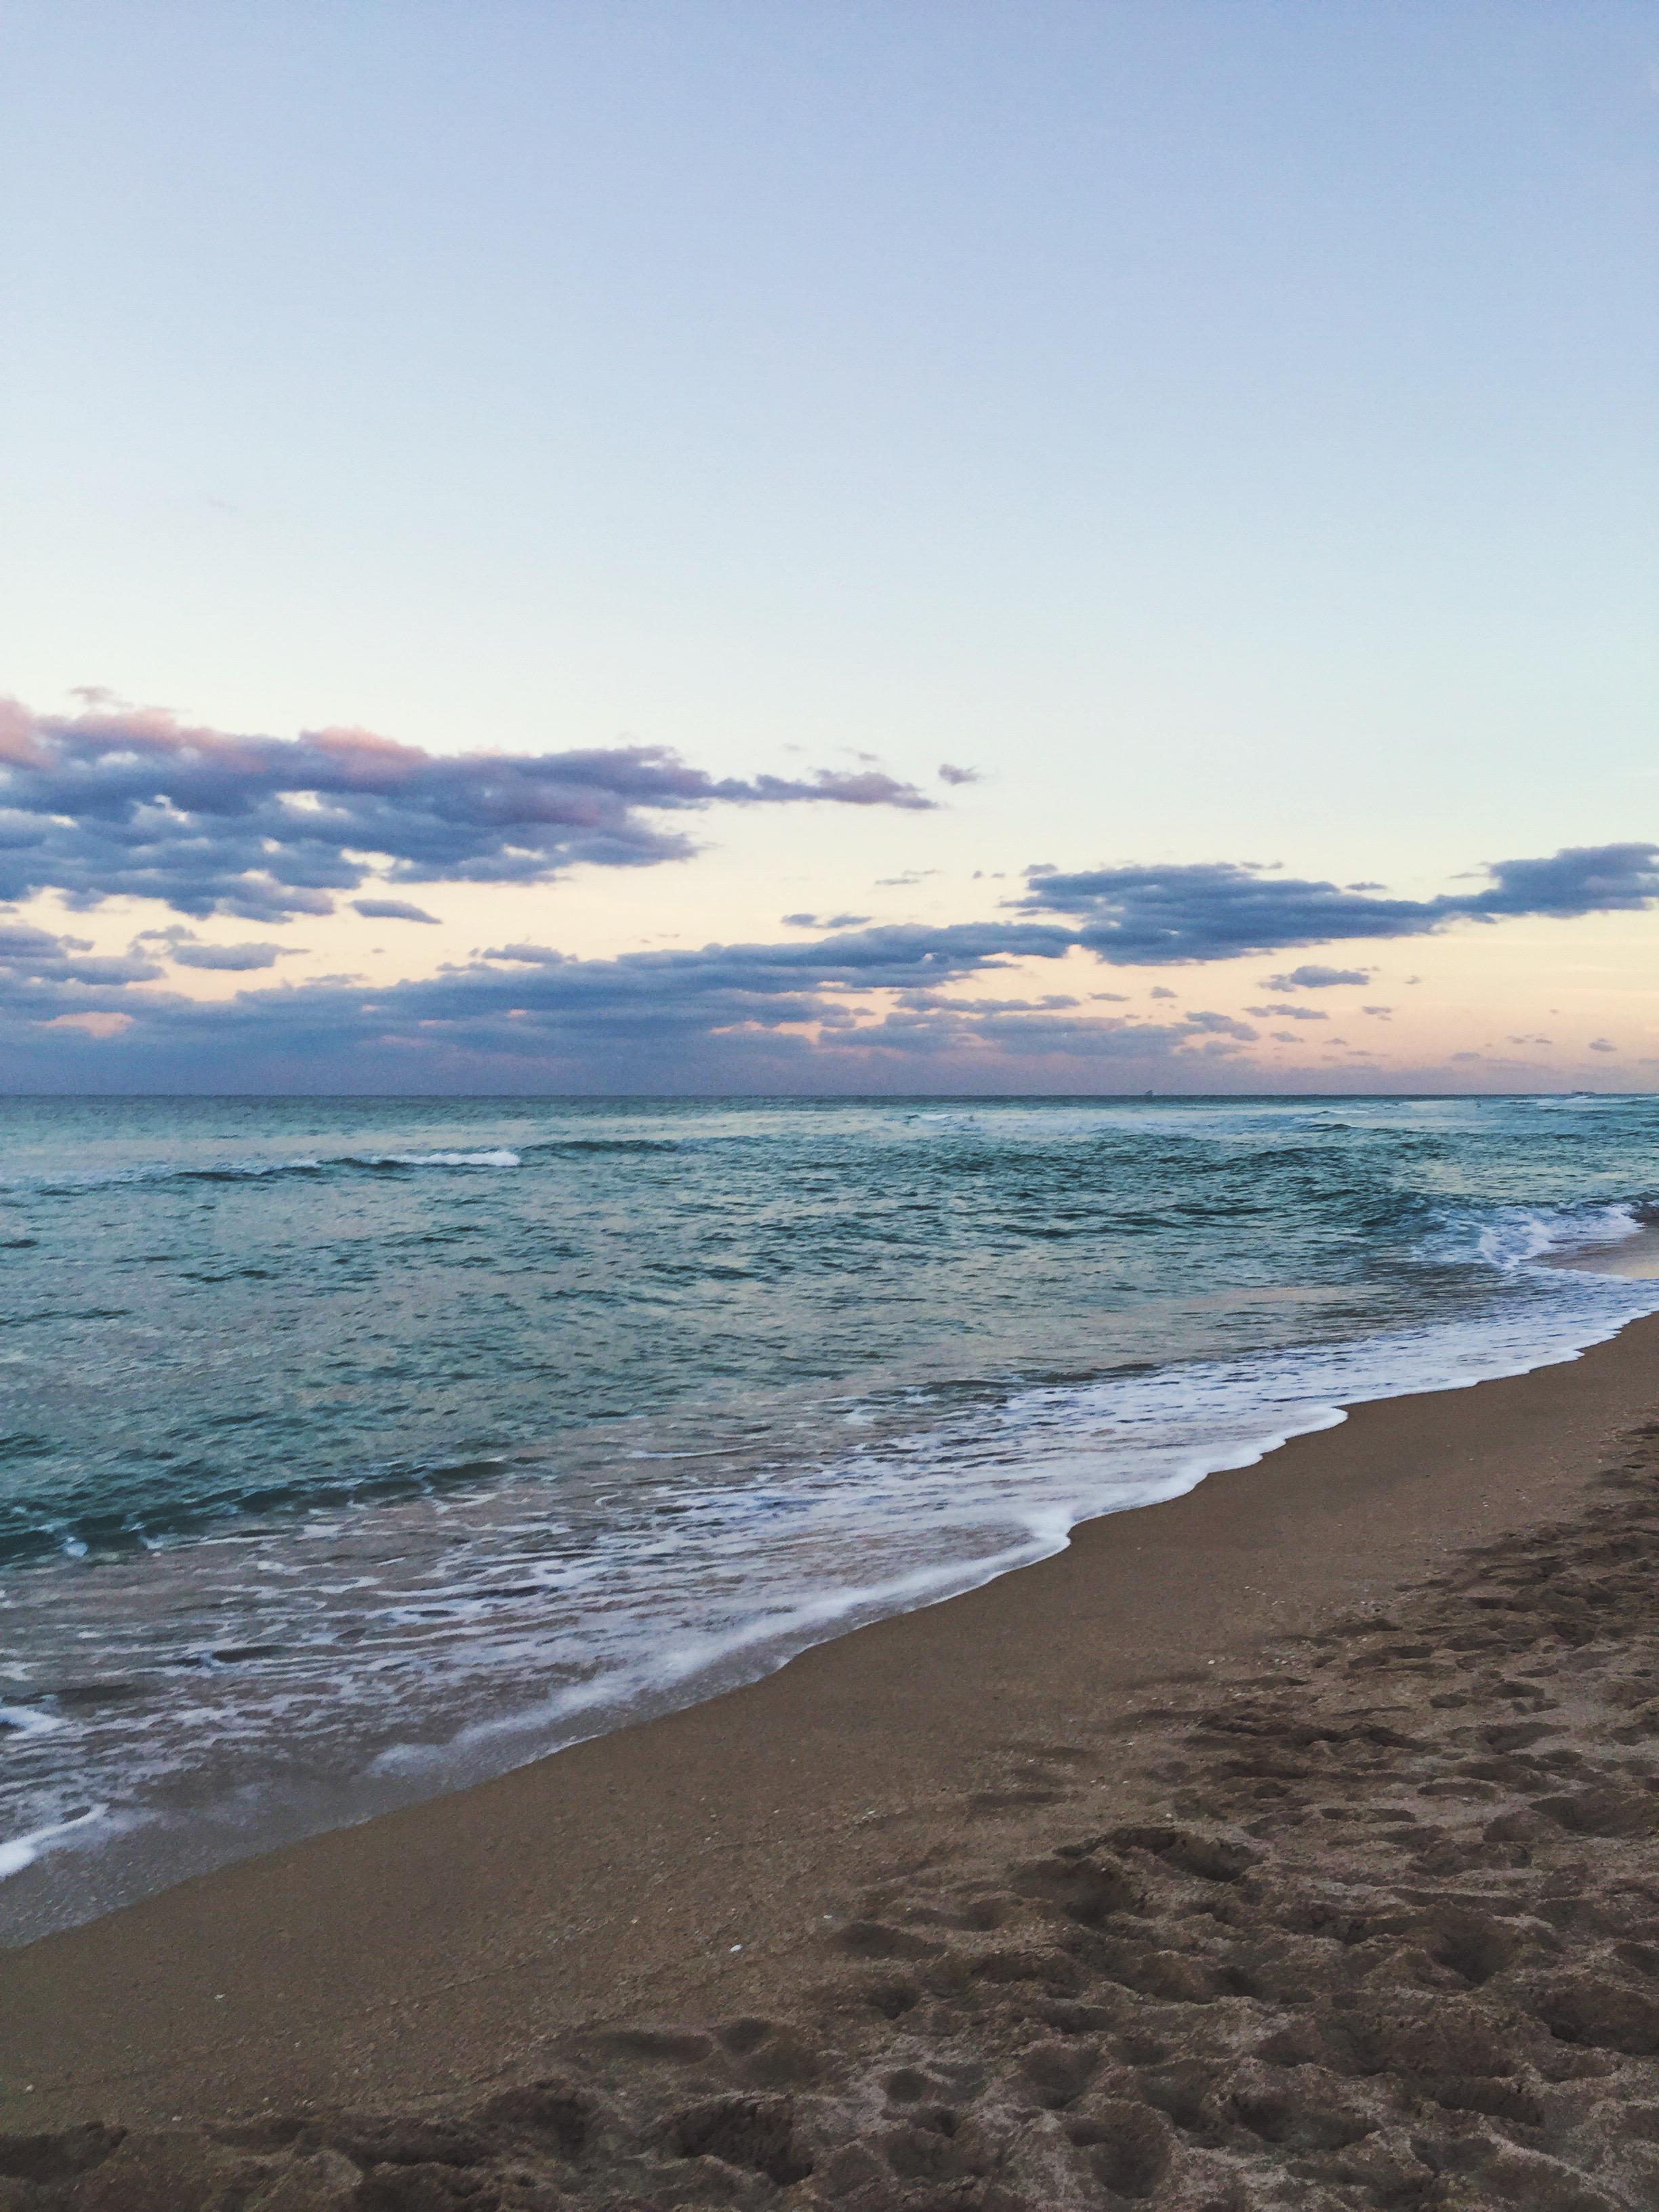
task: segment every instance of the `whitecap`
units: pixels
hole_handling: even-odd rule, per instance
[[[52,1733],[64,1728],[68,1723],[60,1717],[32,1707],[0,1705],[0,1727],[24,1736]]]
[[[369,1164],[393,1164],[413,1167],[433,1166],[477,1166],[498,1168],[517,1168],[521,1164],[520,1155],[503,1147],[472,1152],[399,1152],[373,1156]]]
[[[46,1850],[76,1832],[104,1820],[109,1808],[100,1804],[69,1820],[46,1826],[24,1835],[0,1844],[0,1881],[15,1875],[34,1863]]]

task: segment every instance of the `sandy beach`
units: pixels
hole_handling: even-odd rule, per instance
[[[1652,1569],[1659,1547],[1659,1318],[1570,1363],[1473,1389],[1382,1402],[1173,1502],[1085,1525],[1063,1554],[943,1605],[860,1631],[711,1703],[574,1748],[477,1789],[249,1861],[0,1958],[0,2206],[224,2208],[757,2204],[1014,2208],[1054,2204],[1642,2206],[1659,2198],[1659,1781]]]

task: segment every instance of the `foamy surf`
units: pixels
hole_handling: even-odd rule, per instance
[[[96,1828],[106,1820],[107,1808],[98,1805],[75,1817],[52,1823],[28,1833],[0,1843],[0,1881],[21,1873],[54,1847],[63,1848],[84,1839],[88,1830]]]
[[[27,1706],[0,1705],[0,1729],[15,1732],[18,1736],[55,1733],[68,1724],[60,1716]]]

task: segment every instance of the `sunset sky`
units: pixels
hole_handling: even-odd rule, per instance
[[[736,2],[0,0],[0,1089],[40,1090],[1039,1091],[1659,1088],[1659,13],[1650,5],[925,0]]]

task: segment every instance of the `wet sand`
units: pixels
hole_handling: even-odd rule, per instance
[[[1632,1279],[1650,1279],[1659,1275],[1659,1226],[1643,1224],[1632,1235],[1616,1243],[1582,1249],[1556,1257],[1551,1263],[1583,1271]]]
[[[0,1959],[0,2206],[243,2208],[736,2204],[1036,2205],[1650,2205],[1659,2199],[1658,1631],[1651,1600],[1659,1549],[1659,1319],[1568,1364],[1472,1389],[1386,1402],[1170,1504],[1087,1524],[1064,1554],[963,1597],[821,1646],[764,1681],[442,1800],[245,1863]]]

